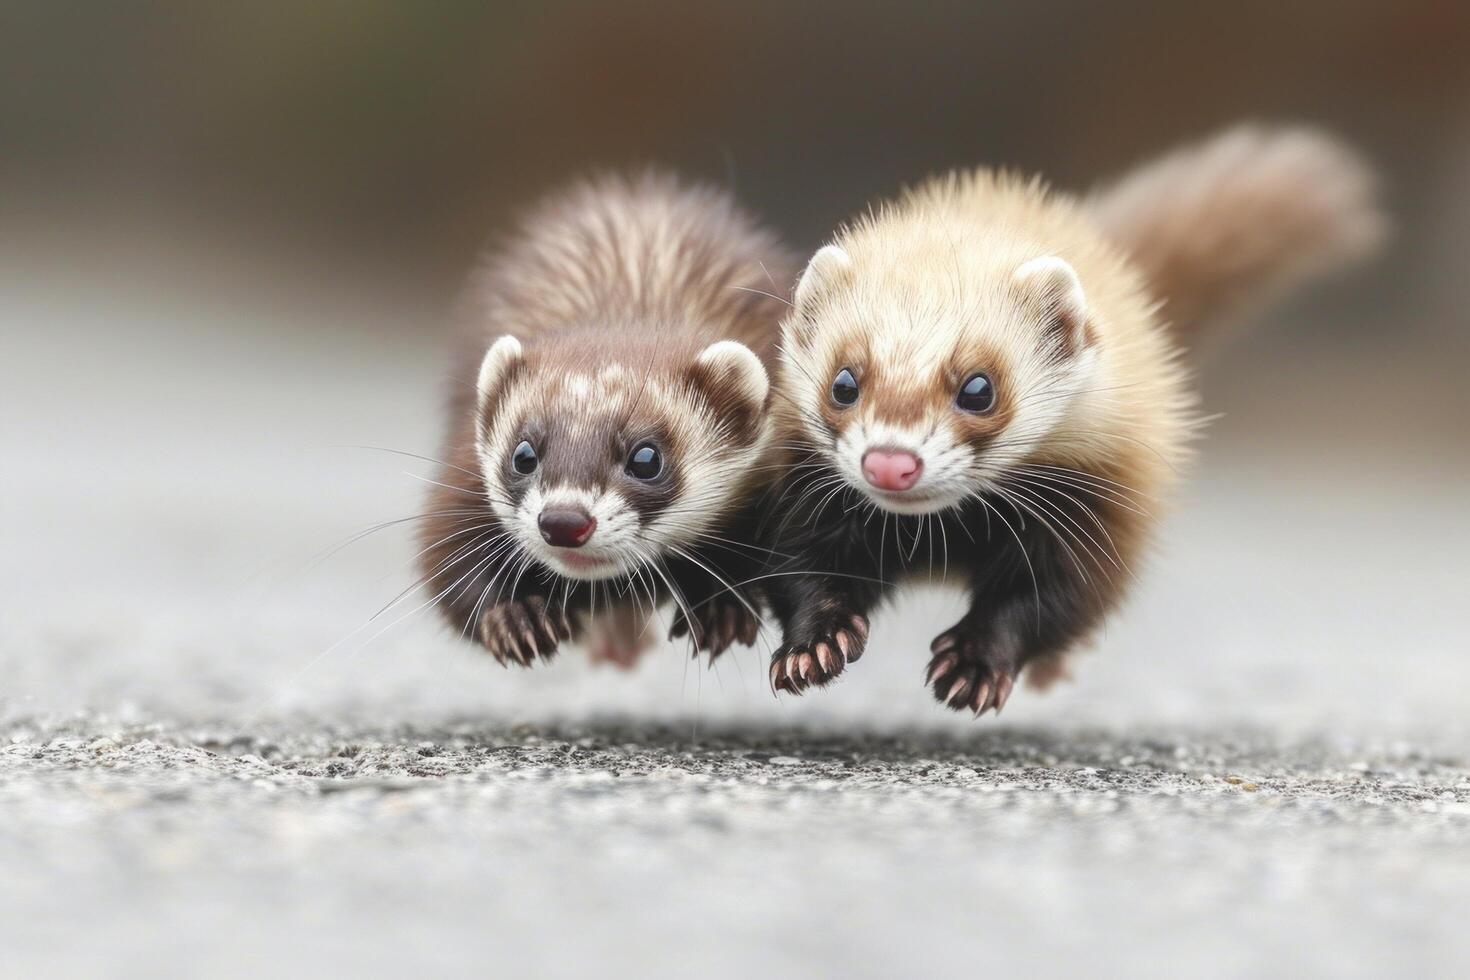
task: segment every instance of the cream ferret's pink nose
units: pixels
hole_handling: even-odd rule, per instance
[[[864,476],[871,485],[887,491],[904,491],[915,485],[924,466],[922,460],[912,453],[902,450],[870,449],[863,455],[862,466]]]

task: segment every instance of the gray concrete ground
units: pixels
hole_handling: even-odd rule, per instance
[[[576,654],[535,673],[506,674],[449,637],[410,600],[367,623],[407,582],[407,536],[391,527],[319,562],[313,556],[363,526],[416,512],[415,462],[346,445],[431,450],[438,347],[393,333],[335,333],[160,317],[130,323],[107,304],[37,305],[15,289],[3,314],[8,353],[0,362],[4,551],[0,585],[0,969],[7,975],[477,974],[782,976],[959,974],[1016,968],[1032,975],[1453,975],[1470,957],[1470,657],[1466,657],[1467,462],[1456,431],[1372,432],[1373,468],[1310,383],[1341,368],[1322,352],[1274,358],[1211,403],[1227,410],[1135,600],[1061,691],[1019,695],[1000,722],[953,719],[932,706],[920,681],[928,637],[959,609],[952,595],[916,594],[876,622],[871,654],[836,688],[796,702],[770,699],[755,650],[704,671],[666,648],[629,674],[591,667]],[[1413,382],[1381,371],[1378,388]]]

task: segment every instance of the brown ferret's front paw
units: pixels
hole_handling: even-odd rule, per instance
[[[478,629],[478,639],[503,667],[513,663],[529,668],[538,656],[543,660],[550,660],[561,642],[570,639],[571,625],[565,610],[551,605],[538,595],[522,599],[495,603],[482,611]]]
[[[700,603],[691,610],[694,621],[693,641],[696,653],[707,651],[713,661],[737,641],[746,646],[755,644],[761,625],[761,621],[749,601],[732,591],[724,591]],[[677,615],[669,633],[671,640],[691,634],[689,618],[681,611]]]
[[[848,664],[857,661],[864,652],[869,630],[867,617],[854,613],[839,613],[813,642],[802,644],[786,643],[773,655],[769,673],[773,693],[783,691],[800,696],[810,686],[824,686],[841,674]]]
[[[962,623],[942,634],[931,643],[932,658],[926,672],[925,683],[930,686],[936,700],[955,710],[971,710],[977,717],[992,709],[999,713],[1009,699],[1014,685],[1017,669],[1014,659],[1003,652],[997,644],[967,631]]]

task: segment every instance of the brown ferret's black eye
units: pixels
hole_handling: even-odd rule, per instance
[[[976,373],[968,378],[961,386],[956,397],[956,405],[963,411],[978,414],[988,412],[995,406],[996,400],[995,389],[988,376],[983,373]]]
[[[843,408],[848,407],[855,403],[859,396],[859,390],[857,382],[850,369],[843,367],[836,376],[831,387],[831,398],[836,405]]]
[[[635,448],[628,458],[625,469],[628,475],[640,480],[651,480],[657,477],[662,470],[662,457],[660,452],[653,444],[645,443]]]
[[[535,450],[528,441],[522,441],[514,449],[511,456],[512,468],[521,475],[528,475],[534,472],[538,465],[538,458]]]

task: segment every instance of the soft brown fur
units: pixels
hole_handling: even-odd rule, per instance
[[[1372,174],[1358,155],[1330,136],[1312,128],[1243,125],[1145,164],[1091,195],[1086,206],[1106,234],[1126,252],[1162,306],[1161,316],[1184,344],[1193,344],[1202,327],[1270,300],[1314,276],[1368,254],[1383,236],[1385,222],[1374,202]]]
[[[455,356],[442,469],[431,492],[421,562],[427,582],[452,627],[478,637],[500,659],[526,663],[576,632],[589,601],[606,610],[613,595],[658,598],[668,582],[691,604],[704,584],[675,568],[669,553],[698,555],[711,535],[732,536],[731,524],[761,482],[759,463],[768,434],[766,382],[741,369],[741,358],[707,356],[737,340],[763,359],[773,353],[784,288],[794,277],[794,258],[724,193],[652,171],[635,177],[608,176],[578,183],[535,207],[473,274],[461,308],[461,335]],[[598,518],[596,534],[576,554],[546,546],[536,529],[536,517],[549,500],[574,501]],[[650,440],[659,445],[667,461],[658,482],[641,484],[623,475],[623,461],[633,445]],[[597,630],[597,641],[613,657],[634,654],[647,634],[638,623],[615,617]],[[535,473],[521,478],[509,468],[512,450],[522,439],[535,442],[541,459]],[[604,565],[569,582],[556,563],[590,554]],[[755,623],[740,623],[721,634],[723,642],[753,634]],[[487,350],[507,336],[511,354],[487,360]],[[713,598],[695,612],[726,615],[725,602]],[[750,352],[739,352],[760,375]]]
[[[771,232],[759,226],[724,192],[709,186],[685,183],[662,171],[649,171],[633,177],[611,174],[584,180],[540,202],[520,219],[514,231],[486,255],[472,275],[459,307],[460,338],[454,366],[455,394],[473,402],[476,376],[486,349],[501,334],[549,342],[547,360],[561,359],[560,370],[598,369],[629,342],[647,342],[668,360],[685,361],[706,344],[720,340],[737,340],[768,361],[778,334],[772,323],[786,307],[784,296],[799,265]]]

